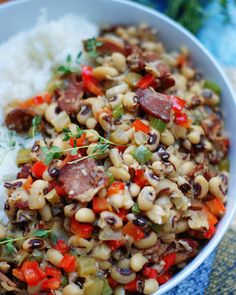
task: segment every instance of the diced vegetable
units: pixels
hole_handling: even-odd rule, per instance
[[[83,66],[82,69],[82,79],[84,84],[84,88],[89,91],[93,94],[98,95],[96,96],[103,95],[103,92],[100,86],[98,81],[93,76],[93,68],[89,66]]]
[[[168,254],[162,257],[162,259],[165,263],[164,267],[164,271],[165,273],[175,264],[176,254],[177,253],[171,253],[169,254]]]
[[[85,145],[86,138],[86,134],[84,133],[83,133],[80,138],[71,138],[69,139],[69,143],[71,147],[77,147]]]
[[[20,104],[21,108],[33,108],[44,103],[50,104],[48,103],[50,103],[52,98],[51,94],[47,93],[42,96],[36,96],[34,97],[24,101]]]
[[[32,175],[29,175],[26,181],[23,185],[23,187],[26,191],[30,191],[28,190],[30,189],[33,182],[33,180],[31,176]]]
[[[143,270],[143,275],[148,278],[157,279],[158,275],[158,273],[156,269],[146,266],[145,266]]]
[[[152,151],[151,153],[145,146],[141,145],[139,147],[138,146],[134,152],[133,157],[141,164],[143,164],[151,159],[152,155]]]
[[[21,269],[24,276],[25,280],[29,286],[36,286],[46,275],[40,268],[38,262],[34,261],[26,260],[23,264]]]
[[[107,279],[106,279],[103,281],[104,283],[102,291],[102,295],[112,295],[113,294],[113,290],[111,288]]]
[[[171,95],[170,97],[170,101],[171,99],[173,106],[172,104],[172,109],[173,109],[175,113],[181,112],[185,106],[186,105],[186,101],[177,96]]]
[[[205,80],[203,87],[210,89],[216,93],[216,94],[220,95],[221,93],[221,89],[219,85],[215,82],[211,80]]]
[[[112,250],[113,251],[114,251],[119,248],[126,243],[125,242],[124,240],[109,240],[111,241],[106,241],[106,243]]]
[[[172,278],[172,275],[171,274],[167,272],[167,273],[164,274],[158,277],[157,280],[160,285],[164,284]]]
[[[71,272],[75,271],[76,267],[76,260],[75,256],[69,254],[65,254],[65,255],[59,264],[59,267],[63,269],[64,269],[65,272]]]
[[[99,213],[106,210],[110,211],[111,210],[111,206],[107,201],[105,198],[99,197],[95,197],[92,202],[93,204],[93,210],[95,213]]]
[[[146,179],[144,175],[145,171],[141,169],[136,169],[135,171],[134,182],[139,186],[142,188],[147,185],[148,185],[148,181]]]
[[[207,215],[208,223],[209,223],[209,227],[213,226],[218,223],[218,220],[215,215],[212,214],[206,206],[204,206],[204,210]]]
[[[115,195],[116,194],[120,193],[124,190],[125,186],[126,185],[122,182],[116,181],[114,182],[113,182],[111,186],[109,188],[107,192],[107,196]]]
[[[62,276],[61,270],[54,268],[50,267],[46,267],[45,271],[47,276],[60,279]]]
[[[106,174],[108,178],[108,186],[110,186],[114,181],[114,176],[108,171],[106,171]]]
[[[129,283],[124,285],[124,289],[129,292],[136,292],[137,290],[137,284],[138,282],[137,277],[136,279]]]
[[[102,280],[98,278],[93,278],[95,279],[90,279],[86,284],[84,288],[84,295],[101,295],[103,290],[104,283],[103,280]]]
[[[80,276],[86,276],[95,274],[97,270],[96,263],[96,262],[95,258],[91,257],[81,256],[78,260],[78,271]]]
[[[117,120],[121,118],[124,114],[124,110],[122,104],[117,105],[115,108],[114,108],[112,112],[112,117],[113,115],[114,119],[118,119]]]
[[[121,218],[121,219],[126,221],[128,219],[126,217],[128,213],[128,210],[124,209],[125,208],[120,208],[118,212],[115,213]]]
[[[190,122],[188,117],[186,113],[178,112],[180,113],[176,113],[175,116],[175,121],[178,125],[188,128],[190,127]]]
[[[64,240],[58,240],[56,244],[53,248],[57,250],[63,254],[63,255],[69,252],[70,248],[66,243]]]
[[[150,120],[150,125],[155,129],[161,133],[166,129],[167,124],[163,121],[160,119],[158,119],[154,117],[153,116]]]
[[[93,229],[93,225],[89,224],[83,223],[78,222],[73,216],[71,219],[71,225],[70,227],[72,232],[76,235],[82,238],[84,238],[86,239],[91,237]]]
[[[136,214],[140,214],[141,212],[141,211],[137,203],[134,203],[133,207],[132,205],[132,213]]]
[[[230,168],[230,165],[229,158],[226,158],[222,160],[219,164],[219,170],[221,171],[225,171],[229,172]]]
[[[223,215],[224,214],[226,209],[223,203],[219,197],[216,197],[210,200],[205,201],[205,204],[209,210],[212,214],[219,217]]]
[[[123,228],[123,233],[128,235],[132,237],[135,241],[138,241],[142,239],[145,235],[143,231],[137,226],[132,223],[134,222],[129,221]]]
[[[142,122],[142,120],[137,119],[133,122],[132,127],[134,127],[136,132],[141,131],[145,133],[146,134],[148,134],[150,131],[150,127]]]
[[[17,165],[20,165],[28,163],[31,161],[31,150],[29,149],[20,149],[17,154],[16,161]]]
[[[206,231],[203,235],[204,238],[209,239],[215,234],[216,228],[214,225],[210,225],[208,231]]]
[[[19,268],[14,268],[12,271],[13,276],[14,276],[21,281],[25,281],[25,279],[23,271]]]
[[[56,189],[53,189],[45,195],[45,197],[52,205],[57,203],[61,200],[60,199],[57,193]]]
[[[149,74],[147,74],[138,81],[136,86],[139,88],[144,89],[145,89],[151,86],[155,79],[154,75],[147,73]]]
[[[40,178],[42,178],[43,173],[47,170],[48,167],[43,162],[39,161],[38,162],[34,162],[36,163],[32,166],[31,170],[35,177]]]
[[[44,290],[55,290],[59,289],[60,285],[60,280],[57,278],[50,278],[42,282],[41,289]]]

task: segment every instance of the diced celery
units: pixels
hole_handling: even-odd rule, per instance
[[[141,164],[143,164],[151,159],[152,155],[152,151],[151,153],[145,146],[141,145],[134,151],[133,157]]]
[[[56,191],[56,189],[53,189],[44,196],[51,204],[55,204],[59,202],[60,201],[60,197],[58,195]]]
[[[84,288],[84,295],[101,295],[103,290],[104,283],[103,280],[97,279],[99,278],[95,278],[93,279],[89,279],[89,281],[85,283]]]
[[[105,278],[104,283],[102,291],[102,295],[112,295],[113,293],[113,292],[109,284],[107,278],[106,280]]]
[[[20,149],[17,154],[16,161],[17,165],[25,164],[30,162],[31,160],[31,150],[29,149]]]
[[[230,166],[229,158],[226,158],[222,160],[219,164],[219,170],[221,171],[225,171],[229,172]]]
[[[133,207],[132,208],[132,213],[136,214],[140,214],[141,211],[137,203],[134,203]]]
[[[166,125],[168,125],[163,121],[159,119],[152,117],[150,121],[150,125],[155,129],[161,133],[166,129]]]
[[[120,119],[124,114],[124,110],[122,104],[117,105],[115,108],[114,108],[112,112],[112,117],[113,115],[114,119]]]
[[[220,95],[221,93],[221,89],[219,85],[213,81],[211,80],[205,80],[204,84],[204,88],[206,88],[210,89],[216,93],[216,94]]]

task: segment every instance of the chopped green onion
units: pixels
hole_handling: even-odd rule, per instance
[[[159,233],[162,231],[163,227],[163,225],[155,224],[150,224],[149,227],[151,230],[158,234]]]
[[[219,164],[219,170],[221,171],[225,171],[229,172],[230,168],[230,165],[229,158],[226,158],[222,160]]]
[[[101,295],[112,295],[113,293],[113,291],[110,286],[107,279],[106,279],[102,282],[104,282],[103,286],[102,293]]]
[[[220,95],[221,94],[221,90],[220,86],[213,81],[209,80],[205,80],[204,85],[203,84],[204,88],[212,89],[210,90],[214,91],[216,94]]]
[[[141,164],[143,164],[151,159],[152,155],[152,151],[151,153],[145,146],[142,145],[137,148],[136,149],[134,152],[133,157]]]
[[[159,119],[152,117],[150,121],[150,125],[155,129],[161,133],[166,129],[166,125],[168,125],[163,121]]]
[[[106,174],[108,178],[108,183],[109,187],[114,181],[114,178],[112,174],[108,171],[106,171]]]
[[[112,116],[116,119],[120,119],[124,114],[124,110],[122,104],[120,104],[116,106],[112,112]]]
[[[134,203],[133,207],[132,208],[132,213],[136,214],[140,214],[141,212],[141,211],[137,203]]]

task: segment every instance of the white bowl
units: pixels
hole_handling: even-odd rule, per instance
[[[220,86],[222,90],[222,94],[223,110],[225,114],[226,125],[231,141],[230,159],[231,163],[227,210],[225,215],[218,225],[216,233],[214,236],[195,258],[182,270],[158,290],[158,295],[163,294],[178,284],[194,271],[209,255],[215,248],[222,238],[228,227],[236,209],[235,190],[236,192],[236,168],[233,164],[236,158],[236,136],[234,136],[236,123],[236,101],[233,95],[233,92],[223,72],[215,60],[199,42],[188,32],[172,20],[155,11],[132,2],[120,0],[59,0],[36,0],[32,1],[28,0],[18,1],[0,5],[0,42],[4,41],[11,36],[22,30],[28,29],[33,26],[42,8],[46,8],[48,12],[48,20],[55,19],[69,13],[82,15],[99,25],[104,24],[116,24],[120,23],[127,24],[145,22],[158,29],[160,38],[169,49],[178,49],[180,45],[185,44],[190,50],[195,65],[209,78],[217,82]]]

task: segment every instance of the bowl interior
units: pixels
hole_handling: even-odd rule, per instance
[[[164,43],[168,49],[177,49],[184,44],[189,48],[191,53],[193,62],[199,70],[203,72],[205,76],[215,81],[221,86],[222,92],[222,105],[226,121],[226,128],[229,134],[231,142],[230,158],[231,162],[229,191],[228,196],[227,210],[226,214],[219,224],[217,230],[216,234],[202,250],[199,255],[172,279],[158,290],[158,294],[163,294],[172,288],[185,278],[204,261],[217,245],[225,232],[236,209],[236,203],[234,197],[234,193],[236,189],[236,166],[232,165],[236,158],[236,137],[233,137],[234,126],[236,125],[236,103],[231,89],[222,71],[214,60],[192,35],[168,18],[159,13],[140,5],[128,1],[120,0],[85,0],[87,1],[79,0],[62,1],[52,0],[37,0],[31,1],[27,0],[19,1],[3,5],[0,9],[0,42],[2,42],[20,31],[31,28],[35,23],[43,8],[47,10],[47,20],[56,19],[66,14],[72,14],[84,17],[99,25],[110,24],[136,24],[141,22],[145,22],[158,29],[160,38]]]

